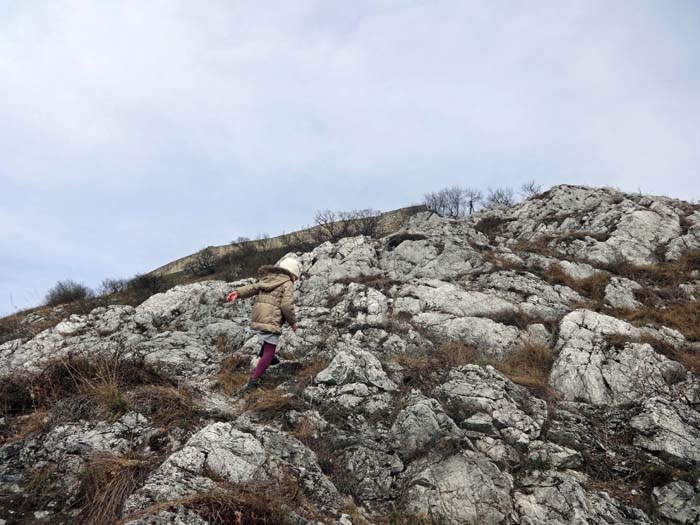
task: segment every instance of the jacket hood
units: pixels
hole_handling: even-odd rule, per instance
[[[271,291],[287,281],[294,281],[293,274],[286,269],[271,265],[265,265],[259,268],[258,273],[261,278],[259,282],[259,287],[265,291]]]

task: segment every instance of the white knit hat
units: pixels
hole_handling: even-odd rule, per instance
[[[294,275],[297,279],[300,278],[301,272],[301,267],[300,263],[296,260],[288,257],[280,262],[278,266],[288,271]]]

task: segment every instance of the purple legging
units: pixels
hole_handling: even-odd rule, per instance
[[[253,374],[251,378],[256,380],[260,378],[265,372],[269,366],[275,355],[276,350],[276,346],[270,343],[263,343],[263,354],[259,361]]]

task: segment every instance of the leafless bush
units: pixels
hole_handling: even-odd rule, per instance
[[[78,283],[72,280],[64,280],[56,283],[56,285],[48,291],[45,297],[45,304],[49,306],[53,306],[91,298],[93,294],[92,290],[88,287],[81,283]]]
[[[231,241],[230,245],[231,244],[239,244],[247,242],[251,240],[249,237],[241,236],[240,236],[235,239],[236,240]]]
[[[541,193],[541,185],[536,183],[534,180],[529,180],[521,185],[520,190],[520,195],[525,199],[533,197]]]
[[[372,237],[376,234],[381,214],[380,210],[368,209],[353,210],[346,212],[339,212],[338,215],[342,221],[348,221],[348,226],[347,230],[357,235],[364,235]]]
[[[317,236],[319,241],[328,241],[335,242],[344,236],[346,226],[336,212],[327,209],[317,211],[314,217],[314,221],[318,228],[318,234]]]
[[[515,204],[515,193],[513,189],[508,187],[501,187],[493,189],[489,188],[485,203],[485,207],[489,208],[501,206],[509,207]]]
[[[138,274],[128,281],[127,286],[128,289],[139,293],[150,295],[164,291],[167,287],[167,282],[165,278],[161,276],[153,274]]]
[[[483,198],[481,191],[474,188],[461,188],[457,186],[453,186],[436,192],[429,193],[424,196],[424,203],[428,209],[443,217],[458,218],[473,213],[481,203]]]
[[[126,290],[128,286],[128,282],[126,279],[112,278],[106,278],[101,282],[99,290],[99,294],[103,296],[122,292]]]
[[[216,268],[216,256],[213,249],[210,247],[206,247],[198,252],[191,263],[186,266],[185,271],[190,274],[200,276],[212,274]]]
[[[258,235],[256,239],[258,248],[261,250],[269,250],[272,246],[272,239],[268,233],[263,233]]]

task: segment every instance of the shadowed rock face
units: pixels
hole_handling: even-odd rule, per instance
[[[700,210],[689,204],[666,198],[624,194],[614,190],[561,186],[511,208],[486,210],[459,221],[424,212],[414,216],[391,238],[354,237],[320,245],[310,252],[295,254],[308,277],[295,285],[299,330],[281,334],[281,365],[268,370],[261,389],[245,396],[232,395],[255,365],[260,342],[247,328],[252,302],[223,303],[228,291],[247,282],[211,281],[176,287],[135,307],[115,305],[72,316],[31,339],[11,341],[0,346],[0,367],[10,388],[3,390],[4,417],[0,420],[0,493],[0,519],[40,523],[74,523],[84,502],[85,481],[103,455],[120,458],[106,480],[145,464],[114,509],[115,516],[132,525],[176,523],[187,525],[217,523],[215,510],[274,514],[280,523],[387,523],[388,516],[431,516],[420,523],[480,524],[697,523],[700,458],[700,383],[696,377],[700,355],[692,314],[700,294],[699,269],[682,261],[700,247]],[[90,373],[73,363],[103,363]],[[99,491],[116,490],[102,479]]]

